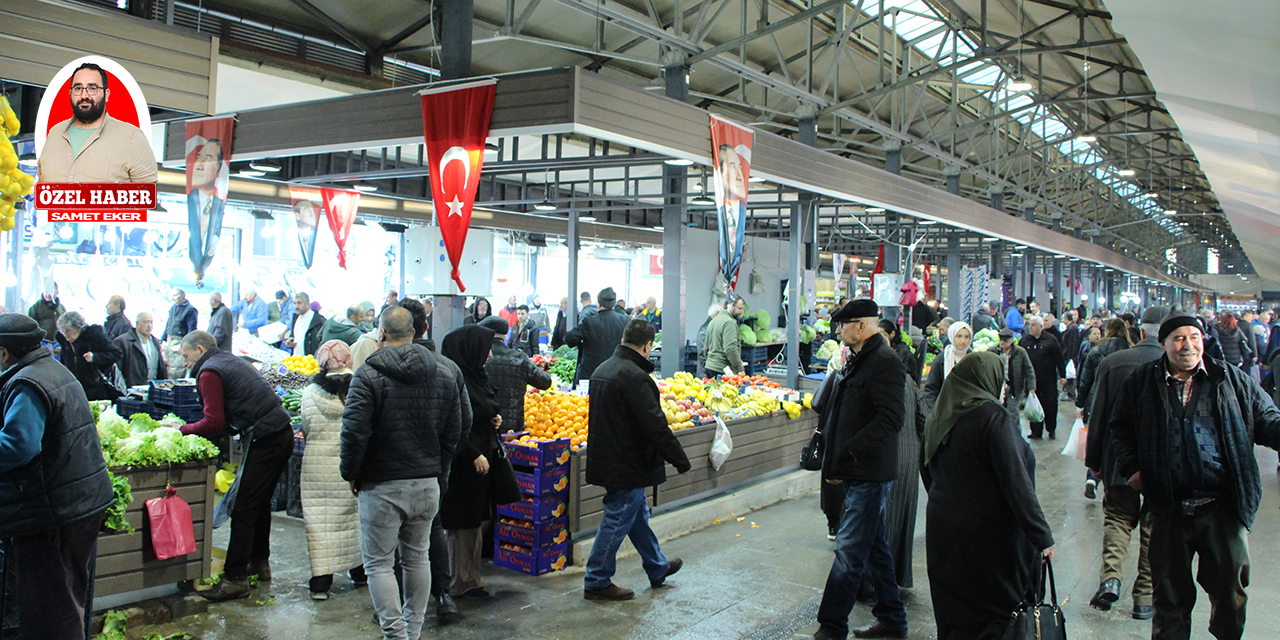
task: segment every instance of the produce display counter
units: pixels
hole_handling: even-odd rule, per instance
[[[754,479],[782,470],[798,468],[799,455],[818,423],[818,413],[806,410],[797,418],[791,420],[783,410],[770,415],[726,421],[733,440],[733,451],[718,471],[711,467],[708,457],[717,426],[712,422],[675,432],[692,464],[692,469],[687,473],[679,475],[671,465],[666,466],[667,482],[648,490],[655,513],[663,512],[663,506],[693,498],[705,498],[729,492]],[[571,456],[569,492],[569,532],[575,538],[592,535],[602,518],[604,488],[585,483],[585,451],[574,451]]]
[[[128,479],[134,501],[125,509],[125,521],[136,530],[132,534],[121,532],[99,534],[94,594],[98,597],[209,577],[213,537],[212,516],[215,500],[215,476],[219,461],[215,458],[165,466],[127,469],[119,466],[111,469],[115,476]],[[175,488],[178,496],[187,502],[191,508],[197,552],[183,556],[162,561],[155,558],[145,506],[146,500],[161,497],[169,484]]]

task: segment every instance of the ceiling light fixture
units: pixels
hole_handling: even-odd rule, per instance
[[[275,173],[281,171],[282,168],[277,164],[269,160],[256,160],[250,162],[248,166],[253,170],[269,173]]]
[[[1032,84],[1022,77],[1018,76],[1013,79],[1007,86],[1007,90],[1011,92],[1020,92],[1032,90]]]
[[[670,158],[665,160],[664,159],[664,163],[672,166],[690,166],[695,163],[691,160],[683,158]]]
[[[262,177],[266,175],[264,171],[249,169],[241,169],[237,175],[244,177],[254,177],[252,178]]]
[[[578,215],[578,222],[586,222],[593,223],[597,221],[597,217],[592,214],[587,214],[583,215]]]
[[[376,192],[379,188],[374,185],[366,182],[360,182],[352,185],[352,189],[362,193]]]
[[[878,207],[872,206],[874,207],[866,207],[863,212],[872,214],[879,213],[883,213],[887,210],[882,207]]]
[[[1136,171],[1133,169],[1127,168],[1117,170],[1117,175],[1124,177],[1130,177],[1135,175]]]
[[[1165,215],[1170,215],[1170,216],[1178,214],[1177,210],[1173,209],[1166,209],[1164,212]]]
[[[544,199],[542,202],[536,203],[533,206],[535,210],[542,211],[555,211],[558,207],[548,199]]]
[[[689,199],[689,204],[696,206],[715,206],[715,201],[707,196],[706,189],[707,176],[705,166],[702,170],[702,178],[698,185],[700,190],[700,194]]]
[[[664,227],[662,225],[658,225],[658,226],[651,227],[653,231],[662,232],[664,231]]]
[[[486,142],[485,147],[485,152],[497,152],[500,150],[500,146],[496,143]]]
[[[1096,142],[1096,136],[1090,135],[1080,135],[1075,139],[1079,142],[1084,143],[1091,143]]]
[[[919,220],[918,223],[919,225],[924,226],[936,225],[938,221],[934,220]]]
[[[748,179],[748,183],[762,183],[766,181],[763,177],[751,175]]]

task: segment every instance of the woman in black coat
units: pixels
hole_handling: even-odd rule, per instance
[[[879,324],[881,333],[889,340],[890,346],[894,349],[902,363],[908,375],[918,388],[921,381],[921,362],[912,351],[910,347],[903,341],[899,327],[893,321],[886,319],[881,319]]]
[[[107,380],[114,375],[114,365],[120,362],[123,354],[119,346],[108,340],[102,325],[87,325],[80,313],[72,311],[62,314],[57,320],[57,341],[60,347],[60,359],[81,384],[88,400],[114,400],[121,395]]]
[[[490,354],[495,332],[481,325],[466,325],[447,334],[441,345],[441,355],[453,361],[463,373],[473,416],[468,435],[460,440],[450,471],[448,489],[441,502],[442,527],[447,530],[452,580],[450,595],[483,600],[490,596],[481,583],[480,567],[484,528],[491,519],[494,505],[493,477],[489,472],[489,465],[496,457],[499,444],[497,430],[502,424],[495,390],[490,384],[484,366]]]
[[[1227,363],[1247,371],[1252,367],[1254,356],[1253,351],[1250,345],[1252,334],[1251,328],[1246,327],[1242,330],[1239,326],[1236,317],[1230,313],[1226,313],[1220,318],[1217,329],[1217,338],[1224,359]]]
[[[928,492],[926,540],[928,574],[939,640],[1002,640],[1012,621],[1011,614],[1030,589],[1042,556],[1052,556],[1054,540],[1036,496],[1033,477],[1035,460],[1028,443],[1021,439],[1017,418],[998,401],[1005,377],[1001,357],[989,352],[978,352],[965,357],[946,378],[938,401],[926,424],[923,479]]]

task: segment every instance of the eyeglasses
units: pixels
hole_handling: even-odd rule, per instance
[[[98,95],[103,91],[103,87],[96,85],[75,85],[71,87],[70,91],[73,96],[88,95],[94,96]]]

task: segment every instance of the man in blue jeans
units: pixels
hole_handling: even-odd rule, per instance
[[[427,556],[432,524],[444,489],[438,480],[446,477],[463,430],[463,404],[469,402],[461,371],[455,364],[412,342],[415,336],[412,314],[399,306],[386,309],[380,318],[380,347],[355,372],[345,405],[341,438],[340,473],[357,494],[362,554],[373,604],[386,640],[419,640],[422,630],[432,582]],[[403,604],[394,571],[396,549],[400,550],[404,584]]]
[[[865,570],[876,592],[875,623],[852,632],[858,638],[907,638],[907,618],[896,582],[896,572],[886,536],[885,503],[898,467],[898,434],[905,417],[905,373],[900,360],[878,329],[879,308],[872,300],[860,299],[851,301],[831,317],[832,328],[851,352],[831,399],[823,405],[820,419],[824,436],[823,477],[827,483],[842,484],[845,492],[844,513],[837,532],[835,558],[826,584],[817,617],[820,627],[813,640],[845,640],[849,632],[848,620]]]
[[[603,519],[599,526],[588,561],[583,596],[589,600],[630,600],[635,591],[615,585],[611,580],[616,570],[616,554],[623,540],[629,537],[640,555],[652,588],[662,587],[666,578],[680,570],[683,563],[679,558],[666,559],[648,522],[650,513],[645,494],[645,488],[665,482],[665,463],[670,462],[680,474],[689,471],[691,465],[681,445],[669,427],[661,406],[659,390],[649,374],[655,369],[649,358],[655,336],[652,324],[635,318],[626,325],[621,344],[615,348],[613,356],[598,366],[591,376],[589,425],[592,435],[587,451],[586,481],[605,488]]]

